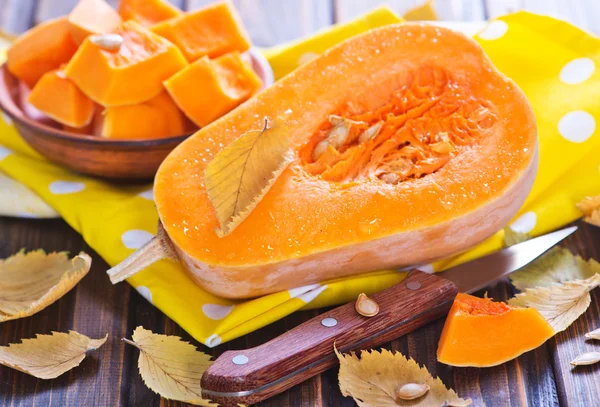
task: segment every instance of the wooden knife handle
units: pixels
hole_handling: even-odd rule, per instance
[[[249,405],[268,398],[328,369],[338,362],[332,348],[334,344],[343,352],[374,347],[406,334],[444,315],[448,310],[457,292],[457,288],[451,281],[413,269],[402,282],[372,296],[379,305],[380,311],[376,316],[368,318],[357,313],[353,302],[328,311],[306,322],[262,345],[249,349],[225,352],[212,364],[202,377],[203,397],[225,406]]]

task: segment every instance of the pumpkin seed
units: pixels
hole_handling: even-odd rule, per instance
[[[588,339],[600,340],[600,328],[585,334],[585,338]]]
[[[430,387],[429,385],[425,384],[408,383],[398,388],[396,392],[396,397],[401,400],[413,400],[421,397],[429,391]]]
[[[119,50],[124,41],[122,36],[117,34],[98,34],[90,36],[90,42],[99,47],[105,50],[110,51],[115,51]]]
[[[356,311],[361,315],[367,317],[371,317],[377,315],[379,312],[379,307],[377,303],[362,292],[358,297],[355,306]]]
[[[371,126],[362,133],[360,135],[358,140],[360,144],[361,143],[365,142],[377,136],[381,130],[382,127],[384,123],[385,122],[381,121]]]
[[[385,173],[380,176],[380,178],[381,180],[389,184],[393,184],[393,185],[397,184],[400,180],[400,177],[395,173]]]
[[[600,362],[600,352],[589,352],[579,355],[577,358],[570,362],[571,365],[576,366],[589,365],[594,364],[598,362]]]

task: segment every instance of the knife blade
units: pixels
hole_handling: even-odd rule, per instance
[[[380,312],[370,319],[359,315],[351,303],[330,310],[257,347],[241,350],[224,352],[203,374],[201,382],[203,396],[225,407],[252,404],[262,401],[334,366],[338,362],[332,350],[334,343],[341,352],[373,347],[397,338],[445,315],[458,292],[474,292],[525,266],[575,231],[577,227],[570,227],[538,237],[433,275],[414,269],[398,284],[371,296],[379,304]]]

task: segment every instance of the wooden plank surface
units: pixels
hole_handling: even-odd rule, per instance
[[[55,380],[42,381],[5,367],[0,367],[0,406],[22,407],[43,406],[181,406],[185,404],[163,400],[146,388],[137,372],[138,351],[120,342],[121,337],[129,337],[136,326],[141,325],[156,332],[178,335],[198,346],[202,351],[216,355],[226,350],[256,346],[317,315],[319,311],[298,312],[276,323],[212,350],[202,346],[126,284],[111,286],[105,274],[107,264],[87,246],[80,236],[61,220],[21,220],[0,217],[0,259],[21,249],[70,250],[73,254],[83,250],[93,255],[93,269],[78,286],[58,302],[32,317],[0,324],[0,346],[43,333],[73,329],[95,338],[109,333],[109,340],[99,351],[90,353],[79,367]],[[557,406],[600,406],[600,370],[598,366],[572,368],[568,362],[581,352],[600,349],[600,344],[582,340],[584,332],[600,327],[600,289],[592,294],[592,306],[574,325],[539,348],[503,365],[487,369],[453,368],[437,363],[435,354],[443,323],[442,319],[384,346],[389,349],[398,350],[416,359],[464,397],[473,397],[474,405],[491,407],[520,406],[544,407]],[[234,0],[256,45],[269,46],[314,33],[332,23],[352,18],[377,5],[380,1],[364,0]],[[556,15],[600,33],[600,10],[596,0],[436,0],[435,5],[442,19],[474,21],[522,8],[537,12]],[[356,405],[351,399],[341,397],[337,383],[337,369],[333,369],[261,404],[265,407],[347,407]],[[31,24],[65,14],[76,0],[0,0],[0,27],[11,33],[21,33]],[[600,259],[600,229],[581,224],[581,229],[564,244],[586,258]],[[487,290],[494,299],[504,300],[514,294],[509,284],[501,283]],[[418,4],[420,0],[390,0],[391,7],[400,12]],[[174,0],[179,7],[197,8],[211,0]]]

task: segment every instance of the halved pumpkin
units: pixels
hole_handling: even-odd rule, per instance
[[[7,51],[7,66],[10,72],[18,78],[24,81],[29,87],[33,88],[42,75],[51,70],[56,69],[64,63],[68,62],[75,52],[77,48],[70,35],[69,23],[67,17],[61,17],[38,25],[18,37]]]
[[[249,98],[261,88],[262,84],[260,79],[250,66],[241,58],[239,52],[233,52],[212,60],[205,56],[191,64],[164,82],[164,86],[177,104],[192,121],[199,127],[204,126],[225,114]]]
[[[95,110],[95,106],[94,102],[81,92],[73,82],[66,77],[63,69],[59,69],[47,73],[39,80],[28,97],[27,101],[36,108],[52,119],[62,124],[70,127],[79,128],[85,127],[91,123]]]
[[[182,12],[167,1],[163,0],[120,0],[118,8],[118,12],[124,20],[129,20],[131,19],[136,21],[145,27],[149,27],[163,21],[180,15]]]
[[[183,263],[202,287],[222,297],[245,298],[371,270],[425,263],[463,251],[500,230],[520,208],[533,184],[537,160],[537,135],[533,111],[520,88],[497,71],[478,44],[462,34],[438,27],[407,23],[376,29],[338,45],[292,73],[180,144],[163,162],[155,179],[155,200],[160,218]],[[263,129],[265,117],[287,123],[290,144],[296,157],[253,211],[232,233],[220,239],[214,231],[220,226],[202,180],[208,163],[220,151],[245,132]]]
[[[250,48],[250,41],[234,8],[228,1],[222,1],[179,16],[156,25],[151,28],[153,32],[166,38],[178,46],[190,63],[206,55],[212,58],[234,51],[243,52]]]
[[[102,137],[114,139],[148,139],[163,138],[185,134],[186,128],[186,122],[182,113],[167,92],[162,92],[159,96],[140,104],[134,105],[111,107],[108,108],[102,113],[103,117],[100,134]]]
[[[90,34],[101,34],[108,33],[116,29],[122,22],[121,18],[117,12],[104,0],[80,0],[68,16],[71,36],[74,42],[79,46]]]
[[[105,49],[91,42],[89,38],[85,40],[66,67],[66,75],[89,97],[96,102],[104,106],[118,106],[142,103],[159,95],[164,89],[162,82],[187,65],[185,58],[177,47],[165,39],[147,30],[132,20],[125,22],[113,32],[123,37],[123,42],[119,49],[114,51]]]
[[[498,365],[513,359],[530,350],[537,348],[554,335],[554,330],[538,311],[533,308],[522,308],[512,307],[502,302],[495,302],[487,298],[480,298],[460,293],[456,298],[446,320],[438,346],[437,357],[439,362],[449,365],[458,366],[488,367]]]

